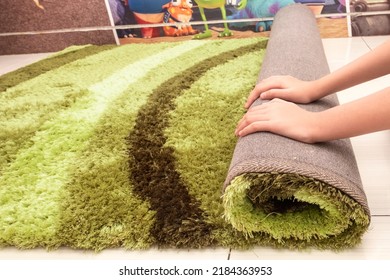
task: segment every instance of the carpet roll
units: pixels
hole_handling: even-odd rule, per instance
[[[312,15],[304,6],[294,6],[282,11],[275,21],[268,50],[266,38],[226,38],[215,40],[191,40],[150,44],[135,44],[95,46],[72,46],[41,61],[0,77],[0,248],[10,246],[25,249],[40,247],[55,249],[62,247],[99,251],[118,247],[134,250],[153,248],[202,248],[219,247],[245,249],[255,245],[295,248],[313,247],[339,249],[357,245],[369,223],[369,211],[351,146],[347,139],[310,146],[268,133],[257,133],[237,140],[233,131],[243,112],[242,105],[258,79],[261,66],[260,79],[276,74],[291,74],[303,79],[314,79],[329,72]],[[335,95],[304,107],[309,110],[321,110],[338,104]],[[226,190],[221,201],[221,189],[226,179]]]
[[[307,144],[267,132],[257,132],[241,138],[237,142],[223,189],[224,216],[233,227],[246,235],[250,239],[263,239],[276,241],[274,245],[291,248],[302,248],[313,247],[323,249],[341,249],[358,245],[370,222],[370,211],[362,184],[353,150],[349,139],[345,139],[315,144]],[[297,4],[282,8],[276,16],[258,81],[274,75],[290,75],[303,80],[312,80],[317,79],[329,73],[329,69],[314,15],[306,6]],[[298,105],[309,111],[320,111],[339,105],[337,96],[333,94],[310,104]],[[256,106],[266,101],[257,100],[252,106]]]

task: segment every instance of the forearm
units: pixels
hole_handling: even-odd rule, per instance
[[[358,59],[322,78],[313,82],[318,90],[321,97],[353,86],[385,75],[390,74],[390,40],[364,55]]]
[[[373,132],[390,129],[390,87],[361,99],[326,110],[317,114],[318,121],[313,129],[313,132],[311,142],[320,142],[343,138],[351,137]]]

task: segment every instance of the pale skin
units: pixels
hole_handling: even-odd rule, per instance
[[[352,137],[369,133],[390,129],[390,86],[384,89],[360,99],[319,112],[310,112],[303,109],[294,103],[309,103],[328,95],[370,80],[390,74],[390,39],[377,48],[349,64],[317,80],[311,81],[302,81],[290,76],[274,76],[263,80],[252,90],[245,104],[247,112],[239,122],[236,129],[235,134],[241,137],[257,131],[267,131],[307,143],[314,143]],[[254,101],[258,98],[271,101],[249,108]]]

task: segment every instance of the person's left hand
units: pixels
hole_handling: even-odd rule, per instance
[[[303,109],[294,103],[278,99],[274,99],[270,101],[257,106],[251,107],[239,122],[235,131],[236,136],[242,137],[251,133],[258,131],[266,131],[281,135],[300,141],[308,143],[314,143],[313,133],[317,127],[316,124],[316,113],[310,112]]]

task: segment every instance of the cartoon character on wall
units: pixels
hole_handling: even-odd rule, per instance
[[[171,0],[171,2],[162,6],[165,10],[164,18],[163,23],[189,23],[192,17],[193,12],[192,9],[193,5],[192,0]],[[192,28],[191,24],[183,25],[181,24],[177,26],[164,26],[163,28],[165,36],[174,36],[193,35],[198,33],[198,31]]]
[[[136,20],[138,24],[150,24],[163,23],[164,11],[162,7],[167,4],[172,0],[128,0],[128,4],[130,9],[133,13]],[[146,27],[141,29],[141,33],[143,38],[149,38],[161,36],[160,31],[162,29],[155,27]]]
[[[253,18],[257,18],[274,17],[275,15],[281,8],[296,2],[293,0],[248,0],[245,8],[241,10],[234,10],[232,15],[226,17],[230,20],[244,19]],[[257,22],[255,28],[255,32],[269,31],[272,25],[272,21],[264,21],[262,22]],[[230,23],[230,27],[244,27],[254,24],[250,22],[239,22],[237,23]]]
[[[205,15],[204,9],[213,9],[220,8],[223,20],[227,20],[226,14],[225,3],[226,5],[226,0],[195,0],[196,4],[198,5],[199,11],[200,11],[202,20],[205,22],[207,21],[207,19]],[[195,35],[194,39],[201,39],[211,37],[212,35],[207,23],[206,22],[205,25],[205,31],[202,33]],[[224,25],[224,29],[225,30],[220,33],[219,32],[219,37],[221,37],[232,36],[232,32],[228,29],[228,25],[225,21]],[[246,5],[248,0],[241,0],[236,9],[239,10],[244,9]]]
[[[345,13],[346,11],[346,0],[337,0],[339,1],[335,1],[339,3],[337,11],[340,13]]]
[[[132,16],[130,19],[130,12],[127,5],[127,1],[123,0],[108,0],[112,17],[113,20],[115,25],[127,25],[134,24],[134,20]],[[132,30],[128,29],[117,29],[116,31],[119,38],[125,38],[134,37],[135,35]]]

